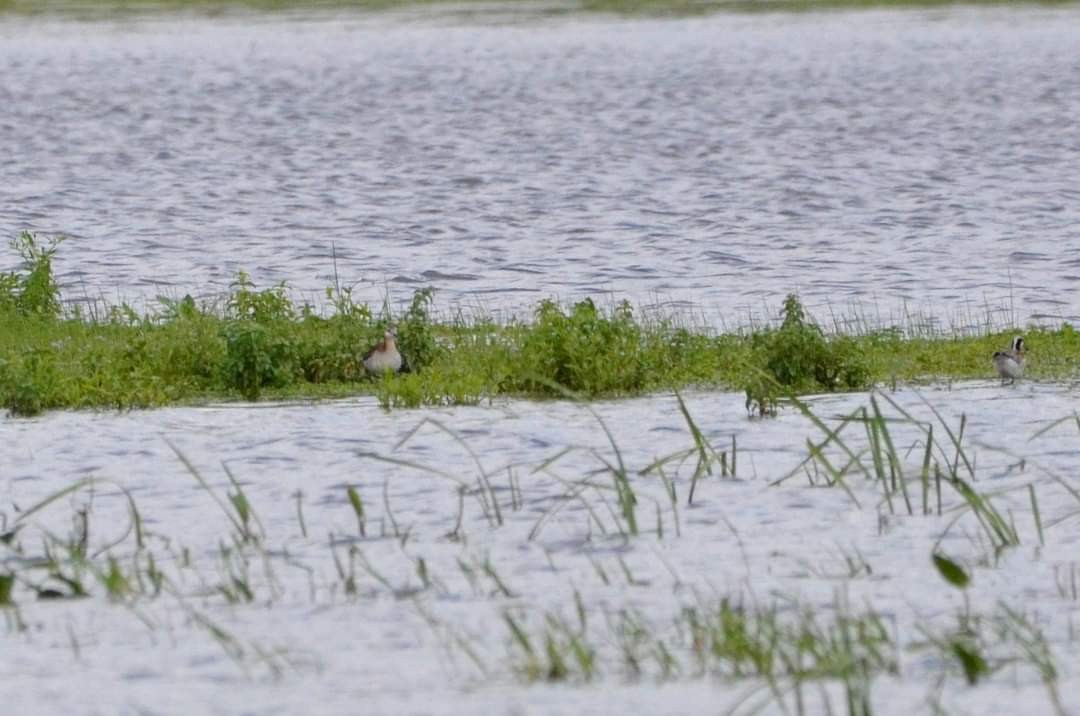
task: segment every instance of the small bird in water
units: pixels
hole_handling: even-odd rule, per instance
[[[368,373],[375,374],[380,374],[388,372],[397,372],[401,370],[403,362],[402,356],[397,347],[396,340],[396,332],[392,329],[388,329],[385,333],[383,339],[366,353],[363,358],[363,364]]]
[[[1025,356],[1024,341],[1023,336],[1017,336],[1013,339],[1011,349],[994,353],[993,362],[998,374],[1002,379],[1003,383],[1007,380],[1011,384],[1023,376]]]

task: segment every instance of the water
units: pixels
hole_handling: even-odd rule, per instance
[[[58,265],[69,298],[126,298],[149,309],[157,295],[213,294],[243,268],[262,283],[285,280],[313,301],[332,280],[335,249],[340,277],[368,301],[403,300],[419,285],[435,286],[443,304],[521,313],[546,296],[571,299],[600,293],[641,303],[694,307],[710,325],[738,325],[777,308],[785,292],[798,289],[814,310],[846,312],[856,302],[874,319],[891,320],[908,307],[925,308],[946,327],[993,315],[998,323],[1080,316],[1077,172],[1080,154],[1080,61],[1075,42],[1080,14],[1074,7],[740,15],[668,20],[496,15],[494,24],[455,14],[333,14],[127,19],[80,23],[6,17],[0,23],[0,234],[28,229],[68,234]]]
[[[946,628],[963,599],[934,573],[928,555],[958,512],[946,487],[944,517],[891,515],[878,485],[852,477],[851,491],[808,487],[805,475],[771,488],[806,456],[805,437],[822,437],[809,421],[790,409],[775,420],[748,421],[739,394],[688,395],[688,409],[718,450],[738,444],[738,479],[707,478],[698,484],[693,507],[685,506],[694,461],[666,466],[679,494],[678,522],[658,478],[633,475],[643,536],[621,540],[598,492],[559,504],[567,485],[616,458],[596,419],[584,407],[566,403],[505,403],[468,409],[383,412],[369,399],[315,405],[211,406],[136,413],[63,413],[0,423],[0,440],[9,451],[0,486],[0,504],[27,507],[76,478],[91,476],[105,480],[94,493],[67,496],[33,518],[22,536],[32,554],[38,525],[66,534],[73,510],[91,505],[91,545],[106,544],[124,535],[130,520],[117,484],[130,492],[153,536],[147,543],[165,570],[176,570],[188,603],[227,629],[246,649],[247,658],[238,665],[168,595],[127,609],[98,598],[57,603],[24,600],[20,612],[30,631],[4,635],[0,694],[19,713],[349,713],[360,703],[371,713],[641,713],[697,713],[704,702],[725,709],[748,688],[689,676],[669,686],[625,681],[612,645],[596,640],[607,665],[600,687],[515,687],[509,668],[509,635],[501,616],[508,607],[536,620],[548,609],[572,619],[574,589],[591,608],[594,627],[622,608],[637,608],[660,630],[685,606],[731,593],[765,604],[792,598],[825,611],[843,589],[853,605],[872,604],[906,640],[915,640],[914,623]],[[973,609],[991,611],[998,600],[1028,611],[1048,637],[1061,671],[1059,688],[1067,704],[1080,694],[1077,641],[1067,636],[1080,608],[1055,579],[1076,564],[1078,503],[1053,479],[1056,474],[1074,487],[1077,429],[1071,422],[1029,441],[1052,418],[1069,414],[1078,396],[1058,386],[966,384],[924,392],[954,432],[966,411],[965,446],[979,476],[974,486],[1012,514],[1022,545],[1003,553],[997,568],[974,567]],[[232,529],[226,516],[188,473],[168,443],[184,454],[221,496],[230,489],[222,464],[241,482],[268,537],[275,590],[257,558],[247,570],[258,597],[253,605],[227,606],[214,589],[227,578],[217,551]],[[633,472],[693,444],[673,397],[658,397],[595,405]],[[987,685],[971,690],[956,675],[944,691],[945,704],[979,713],[1012,714],[1019,708],[1048,709],[1044,688],[1030,670],[1004,670]],[[875,713],[905,714],[928,697],[940,667],[930,655],[906,650],[899,655],[903,677],[880,677],[873,688]],[[475,484],[480,472],[466,448],[431,422],[412,432],[425,418],[443,422],[477,453],[500,498],[504,525],[492,526],[474,497],[467,498],[459,524],[456,479]],[[970,514],[949,529],[939,548],[974,565],[987,546]],[[346,598],[327,545],[333,534],[341,560],[356,545],[380,579],[357,567],[360,597]],[[865,394],[810,399],[823,420],[868,403]],[[478,567],[488,559],[514,596],[504,597],[483,575],[470,585],[457,561]],[[368,537],[361,540],[343,491],[354,484],[368,505]],[[270,681],[251,644],[289,660],[282,681]],[[936,420],[915,391],[889,394],[921,420]],[[1039,547],[1026,486],[1037,486],[1047,546]],[[464,636],[492,673],[484,678],[448,635]],[[416,593],[418,558],[423,558],[437,586]],[[873,572],[849,578],[845,558],[859,555]],[[918,436],[898,424],[892,433],[902,453]],[[372,454],[423,464],[447,476],[378,460]],[[520,486],[522,507],[512,509],[508,465]],[[189,549],[195,568],[182,569],[168,556]],[[391,517],[407,540],[381,536]],[[302,535],[295,492],[301,491],[307,538]],[[859,428],[848,433],[855,449],[866,444]],[[655,533],[658,510],[666,530],[662,540]],[[921,511],[918,482],[912,483],[916,512]],[[581,447],[548,464],[565,446]],[[922,462],[917,444],[910,463]]]
[[[221,292],[239,268],[314,298],[337,271],[361,298],[403,300],[418,285],[435,285],[444,304],[520,313],[542,298],[601,294],[696,311],[711,325],[743,324],[795,288],[819,312],[860,302],[886,321],[907,302],[963,324],[991,310],[1000,322],[1076,317],[1080,75],[1076,8],[721,15],[678,20],[438,15],[410,13],[115,18],[88,23],[2,17],[0,31],[0,234],[26,229],[69,234],[57,261],[68,298],[133,298],[149,308],[156,295]],[[1075,628],[1080,608],[1067,586],[1080,534],[1073,495],[1078,432],[1068,423],[1030,441],[1039,428],[1075,409],[1075,387],[1025,383],[1010,389],[986,381],[925,389],[952,430],[966,413],[964,441],[984,491],[1015,524],[1022,541],[992,568],[980,526],[967,514],[938,541],[956,516],[893,516],[877,484],[853,478],[850,491],[808,487],[805,474],[770,488],[803,460],[817,428],[791,408],[775,420],[749,421],[740,394],[689,395],[689,410],[717,450],[738,444],[738,479],[707,478],[686,506],[694,456],[666,466],[679,494],[676,511],[656,475],[632,477],[643,536],[622,540],[610,490],[565,501],[569,486],[617,458],[595,416],[573,404],[500,402],[488,407],[382,412],[371,399],[276,405],[215,405],[144,412],[69,412],[0,422],[0,533],[40,500],[81,478],[100,481],[35,512],[19,536],[31,558],[40,554],[43,530],[65,536],[77,511],[89,508],[91,549],[128,537],[113,553],[129,566],[129,494],[151,534],[147,544],[179,592],[125,606],[110,604],[93,578],[91,599],[38,602],[18,585],[19,611],[3,610],[0,698],[14,713],[695,713],[732,707],[748,686],[684,676],[672,684],[627,680],[603,623],[624,608],[637,608],[662,632],[683,606],[729,594],[767,604],[792,598],[827,615],[839,591],[882,612],[907,644],[919,624],[945,629],[964,600],[934,572],[928,556],[938,545],[973,569],[972,607],[989,613],[997,600],[1023,608],[1044,631],[1058,662],[1063,703],[1080,702]],[[597,687],[521,687],[512,677],[505,609],[537,623],[548,610],[573,619],[575,589],[589,607],[604,670]],[[632,471],[693,444],[682,416],[670,395],[595,405]],[[941,695],[947,710],[983,714],[1048,713],[1046,690],[1031,670],[1009,668],[972,690],[953,674]],[[219,554],[234,527],[178,457],[183,454],[223,499],[236,475],[255,510],[270,553],[244,566]],[[942,666],[933,656],[904,649],[900,676],[874,680],[875,712],[907,714],[927,703]],[[476,459],[492,482],[505,524],[493,525],[474,495],[459,503],[458,483],[480,480]],[[254,588],[254,603],[230,605],[219,591],[239,569]],[[858,394],[811,399],[826,419],[868,403]],[[359,595],[348,597],[332,554],[347,563],[352,547]],[[364,539],[346,498],[347,485],[358,488],[369,515]],[[918,470],[918,433],[897,424],[898,447]],[[936,419],[915,391],[889,395],[922,419]],[[1026,485],[1036,488],[1047,538],[1040,547]],[[208,621],[228,631],[233,656],[206,629]],[[508,597],[481,570],[486,561],[506,583]],[[858,556],[873,569],[852,575],[846,559]],[[20,558],[0,546],[4,568],[21,568]],[[421,557],[433,586],[419,592]],[[486,675],[466,656],[464,643],[485,663]]]

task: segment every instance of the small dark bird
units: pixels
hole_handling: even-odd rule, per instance
[[[993,362],[998,374],[1002,378],[1003,384],[1007,381],[1011,384],[1023,376],[1025,356],[1024,340],[1022,336],[1017,336],[1013,339],[1011,349],[994,353]]]
[[[388,372],[397,372],[401,370],[403,365],[403,360],[396,343],[396,332],[392,329],[387,329],[383,339],[366,353],[363,358],[363,365],[369,374],[382,374]]]

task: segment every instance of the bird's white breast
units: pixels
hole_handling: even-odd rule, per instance
[[[1001,375],[1015,379],[1023,376],[1023,363],[1011,356],[1007,355],[999,355],[996,361],[997,367]]]
[[[402,359],[400,353],[396,350],[374,351],[364,362],[364,366],[371,373],[392,372],[396,372],[401,369]]]

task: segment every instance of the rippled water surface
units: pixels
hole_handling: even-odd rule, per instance
[[[914,623],[945,628],[963,599],[934,573],[928,556],[936,545],[973,565],[973,608],[989,611],[998,600],[1027,610],[1045,632],[1060,668],[1059,688],[1067,704],[1080,698],[1079,646],[1068,625],[1080,618],[1080,604],[1067,585],[1080,539],[1076,500],[1058,480],[1074,490],[1078,434],[1071,422],[1029,439],[1076,404],[1074,391],[1051,385],[1010,388],[973,383],[924,394],[941,413],[936,435],[968,413],[963,444],[979,478],[972,484],[1015,523],[1022,546],[1003,552],[995,569],[978,560],[987,547],[977,520],[956,510],[955,494],[946,488],[944,516],[907,516],[899,496],[894,515],[876,483],[852,476],[850,491],[809,486],[806,474],[771,488],[806,456],[805,439],[822,437],[810,421],[790,409],[772,421],[747,421],[740,394],[698,394],[686,400],[705,437],[722,451],[737,443],[737,479],[709,476],[697,485],[693,507],[686,505],[694,459],[666,464],[679,498],[674,510],[658,477],[636,474],[655,460],[694,445],[674,398],[660,397],[597,405],[632,476],[643,535],[623,540],[603,488],[573,495],[569,487],[592,472],[601,486],[609,484],[600,460],[618,460],[597,420],[585,407],[566,403],[503,403],[481,408],[385,413],[369,399],[319,405],[213,406],[124,414],[55,413],[36,419],[0,422],[7,459],[0,482],[0,501],[7,519],[77,478],[96,476],[100,487],[67,496],[35,515],[21,536],[32,554],[39,548],[30,538],[41,526],[65,535],[75,511],[90,510],[92,546],[107,545],[124,536],[131,520],[121,486],[136,500],[160,566],[173,573],[188,603],[243,644],[245,658],[235,662],[172,597],[137,601],[132,611],[103,599],[39,602],[22,595],[20,616],[30,629],[3,633],[0,691],[12,713],[352,713],[363,703],[365,713],[700,713],[705,703],[721,711],[746,693],[744,686],[686,674],[668,686],[626,680],[613,644],[596,639],[606,665],[600,686],[516,688],[510,667],[511,642],[501,614],[511,608],[535,622],[547,609],[573,619],[575,589],[599,625],[623,608],[639,609],[656,629],[665,629],[681,607],[726,594],[768,603],[793,599],[826,611],[842,589],[854,604],[872,604],[906,640],[915,640]],[[255,603],[228,606],[217,590],[230,575],[219,553],[232,529],[228,518],[185,468],[170,442],[222,497],[231,489],[225,468],[242,484],[266,537],[271,568],[254,559],[246,573],[255,591]],[[945,706],[980,714],[1050,713],[1045,689],[1031,670],[1009,668],[973,691],[956,674],[943,694]],[[873,703],[876,714],[922,713],[941,665],[926,653],[901,652],[902,676],[875,679]],[[502,526],[487,519],[475,495],[459,502],[457,480],[475,485],[482,478],[469,450],[474,450],[502,505]],[[813,409],[826,421],[868,403],[865,394],[811,399]],[[915,392],[904,391],[877,398],[894,417],[889,398],[923,421],[939,420]],[[347,597],[328,545],[333,540],[340,560],[357,562],[358,596]],[[360,539],[344,486],[354,484],[367,505],[367,536]],[[896,425],[892,438],[918,469],[922,451],[912,431]],[[1026,487],[1037,489],[1047,544],[1040,548]],[[261,655],[278,655],[289,664],[279,681],[270,680]],[[465,656],[459,637],[485,662],[486,676]],[[480,571],[487,561],[500,577],[508,596]],[[857,451],[867,444],[861,426],[847,436]],[[872,571],[851,573],[846,559],[859,557]],[[421,558],[433,585],[424,589],[417,570]],[[918,480],[911,481],[916,513],[922,511]],[[455,430],[457,440],[426,418]],[[94,709],[83,708],[92,688]]]
[[[495,23],[449,15],[359,14],[139,17],[85,23],[0,16],[0,234],[28,229],[68,234],[57,263],[69,299],[221,292],[239,268],[314,296],[338,274],[364,299],[406,299],[414,287],[434,285],[445,304],[521,312],[543,297],[599,294],[694,307],[713,325],[742,324],[797,288],[813,308],[861,303],[889,318],[908,302],[960,323],[1004,306],[996,321],[1078,318],[1080,274],[1080,10],[1004,9],[727,15],[687,19],[521,18]],[[1021,545],[993,557],[984,530],[947,490],[944,515],[910,515],[866,478],[829,490],[812,470],[771,487],[800,464],[820,430],[791,407],[774,420],[748,421],[742,394],[689,395],[687,408],[718,451],[738,447],[736,477],[707,476],[687,505],[696,452],[678,403],[668,395],[595,405],[501,402],[486,407],[384,412],[370,399],[313,404],[215,405],[144,412],[64,412],[26,420],[0,416],[0,536],[0,573],[37,574],[48,535],[68,535],[89,514],[88,545],[133,570],[152,552],[174,591],[127,605],[110,603],[93,573],[90,599],[39,600],[22,580],[0,633],[0,700],[11,713],[657,714],[718,712],[738,704],[745,686],[683,672],[672,684],[628,679],[616,644],[599,636],[600,685],[521,687],[505,613],[539,624],[547,611],[573,620],[578,593],[595,627],[635,609],[662,632],[684,607],[723,596],[830,611],[840,594],[879,611],[910,648],[918,624],[945,629],[965,599],[936,575],[928,555],[942,548],[973,571],[972,608],[988,612],[999,601],[1027,609],[1055,654],[1062,703],[1080,704],[1076,425],[1038,432],[1076,408],[1075,387],[1025,382],[1013,388],[978,382],[926,390],[940,417],[911,389],[876,396],[936,425],[937,461],[961,463],[944,436],[961,425],[975,483],[1015,525]],[[878,676],[872,692],[875,713],[912,714],[939,698],[949,713],[1051,713],[1046,689],[1032,669],[1007,667],[974,690],[954,671],[939,695],[933,683],[945,669],[936,656],[904,648],[899,676]],[[268,551],[245,562],[232,547],[233,522],[191,473],[195,470],[221,498],[243,485]],[[630,472],[642,535],[627,539],[605,468],[623,459]],[[922,433],[897,422],[894,434],[910,477],[921,465]],[[870,403],[856,394],[809,399],[824,421]],[[136,503],[149,538],[135,553],[128,496]],[[97,482],[27,514],[41,500],[85,477]],[[501,509],[497,520],[474,489],[486,478]],[[346,487],[361,495],[368,519],[362,536]],[[650,463],[682,452],[665,466],[676,501]],[[848,427],[855,451],[869,449],[865,429]],[[1039,499],[1045,546],[1034,518],[1029,484]],[[254,589],[250,604],[236,593],[237,576]]]
[[[644,304],[666,299],[694,303],[715,324],[741,323],[797,287],[811,305],[861,302],[892,315],[905,301],[929,307],[942,321],[1005,305],[1017,319],[1080,317],[1080,173],[1080,62],[1077,9],[1014,9],[740,15],[667,20],[582,17],[486,24],[398,15],[243,16],[239,18],[133,19],[83,23],[0,18],[0,234],[27,228],[70,235],[59,262],[69,298],[218,292],[241,267],[261,281],[285,280],[303,292],[330,284],[335,246],[340,275],[368,299],[403,298],[417,285],[432,285],[451,303],[521,311],[543,297],[611,292]]]

